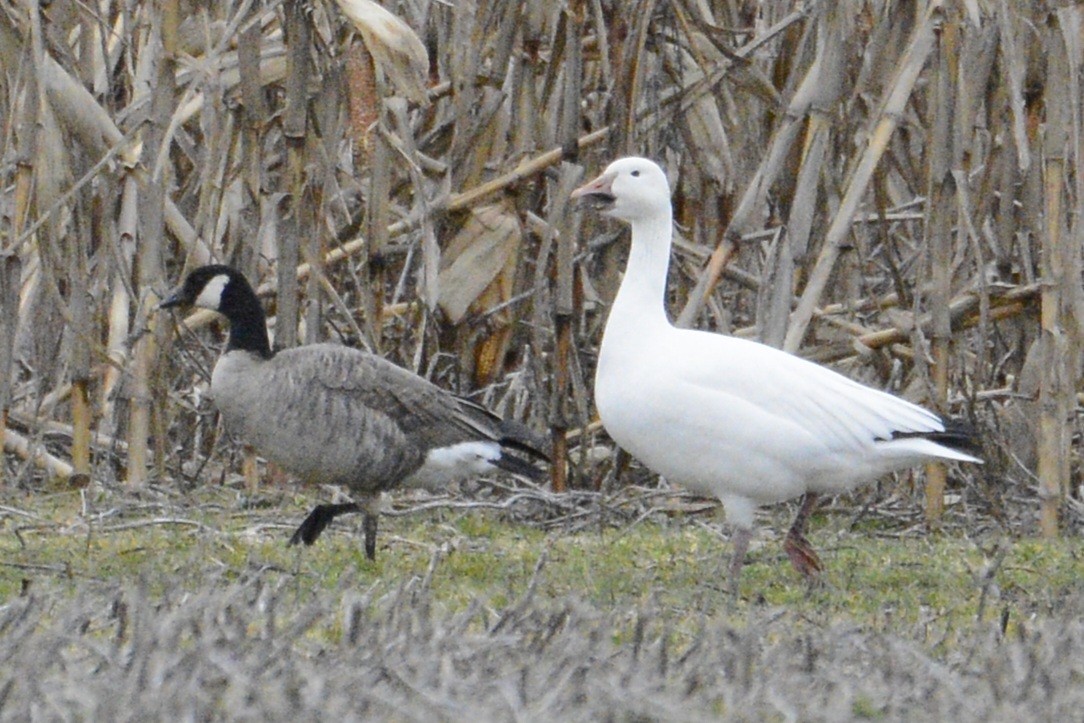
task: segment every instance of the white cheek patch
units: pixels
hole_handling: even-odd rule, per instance
[[[198,296],[193,303],[193,306],[215,310],[220,308],[222,296],[225,286],[229,283],[230,277],[225,274],[220,274],[213,277],[206,283]]]

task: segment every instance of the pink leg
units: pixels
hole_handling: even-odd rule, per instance
[[[752,534],[751,528],[737,528],[735,530],[732,542],[733,546],[733,556],[729,568],[729,581],[730,591],[734,598],[738,596],[740,580],[740,575],[748,549]]]
[[[817,554],[805,537],[805,529],[808,518],[818,502],[819,494],[810,492],[804,496],[801,506],[792,526],[785,537],[784,548],[795,570],[808,580],[814,579],[823,570],[823,566]]]

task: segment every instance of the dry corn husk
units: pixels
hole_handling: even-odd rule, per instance
[[[522,231],[517,218],[499,203],[477,208],[471,212],[471,217],[450,244],[442,259],[443,267],[438,276],[439,294],[439,305],[452,323],[458,323],[466,314],[469,308],[515,258],[522,239]]]
[[[371,0],[335,0],[343,13],[359,32],[376,65],[384,74],[396,92],[420,104],[428,104],[427,83],[429,64],[428,54],[425,47],[414,31],[401,19]]]

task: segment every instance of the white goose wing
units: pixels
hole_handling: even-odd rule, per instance
[[[706,332],[676,329],[671,349],[682,374],[688,382],[738,398],[769,414],[801,426],[831,449],[867,449],[878,440],[889,440],[900,434],[944,431],[944,426],[936,414],[900,398],[863,385],[817,364],[758,343]]]

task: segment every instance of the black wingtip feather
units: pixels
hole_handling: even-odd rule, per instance
[[[981,457],[983,450],[975,430],[969,423],[959,419],[947,419],[943,422],[945,431],[937,432],[918,433],[894,435],[894,438],[919,437],[932,441],[954,450],[977,457]]]
[[[946,431],[928,435],[929,439],[949,448],[977,457],[981,457],[983,450],[973,430],[969,426],[961,425],[950,426],[946,423]]]
[[[544,440],[523,424],[513,420],[501,420],[498,427],[500,437],[498,441],[501,447],[520,452],[541,461],[551,462],[550,454],[545,450],[546,445]]]
[[[550,455],[544,450],[545,442],[524,425],[513,420],[502,420],[499,425],[500,437],[498,441],[502,449],[502,456],[493,463],[500,469],[537,482],[543,481],[547,475],[545,470],[539,468],[532,462],[512,454],[514,452],[547,463],[551,462]]]

